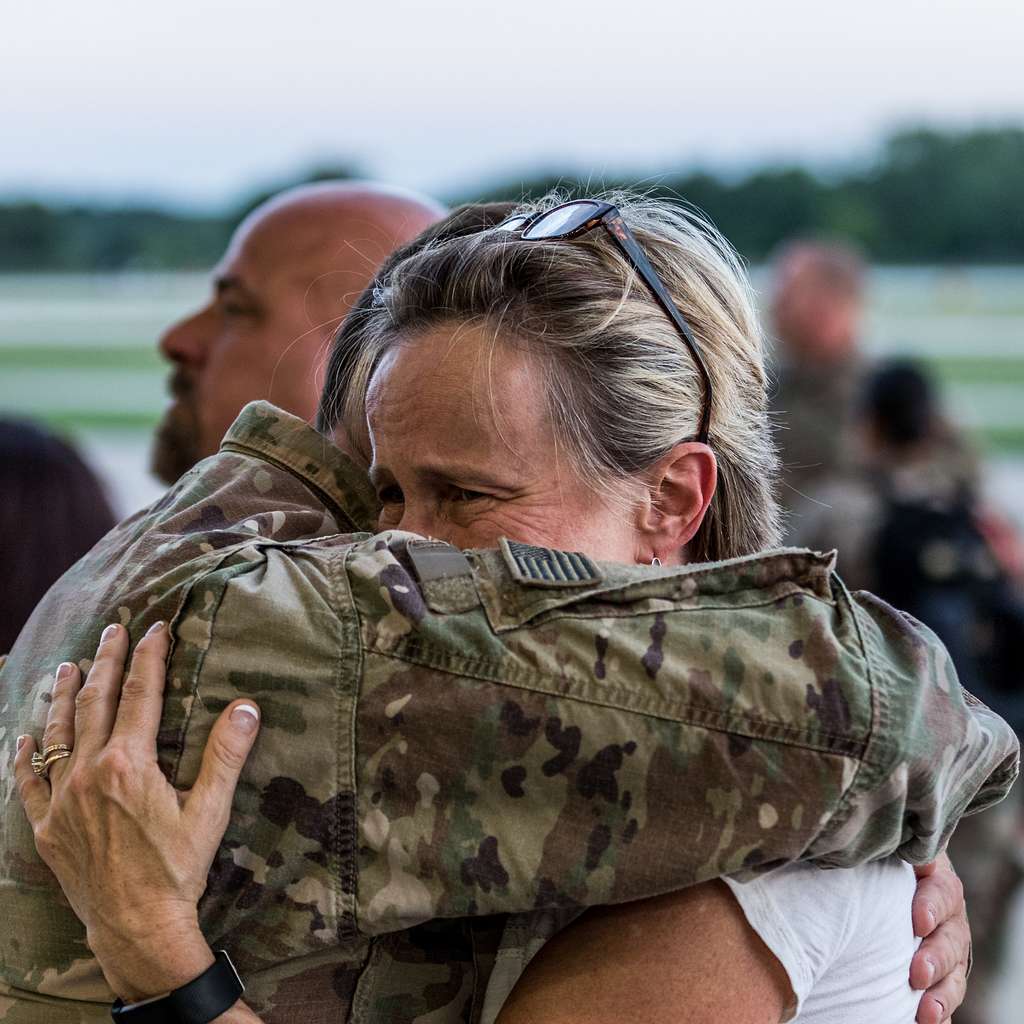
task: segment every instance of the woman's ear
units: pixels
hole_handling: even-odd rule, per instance
[[[717,462],[708,445],[697,442],[684,442],[675,446],[652,467],[646,475],[649,499],[641,505],[637,526],[641,550],[638,554],[638,562],[650,562],[656,557],[665,565],[682,564],[684,548],[700,527],[714,493],[717,481]]]

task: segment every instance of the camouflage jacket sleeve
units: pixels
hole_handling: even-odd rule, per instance
[[[400,556],[385,547],[353,553],[347,575],[362,617],[362,691],[354,720],[355,821],[358,871],[352,883],[356,926],[373,933],[427,918],[586,905],[635,899],[725,874],[744,874],[798,858],[844,867],[892,853],[923,863],[940,852],[959,817],[1003,797],[1017,773],[1019,752],[1014,735],[1001,719],[962,692],[943,647],[929,631],[865,594],[852,599],[832,571],[832,557],[792,551],[675,571],[591,564],[587,559],[503,542],[502,551],[472,553],[472,569],[446,578],[423,555],[432,545],[413,541]]]
[[[387,983],[386,973],[432,962],[428,936],[402,930],[420,922],[526,911],[567,912],[582,906],[641,898],[710,878],[802,858],[843,865],[897,850],[917,860],[933,856],[962,811],[999,799],[1016,774],[1017,744],[1002,721],[964,698],[934,636],[867,599],[850,599],[824,556],[788,551],[717,565],[667,570],[594,564],[579,556],[503,543],[501,551],[461,553],[405,534],[358,540],[341,536],[279,541],[261,536],[218,550],[193,570],[174,601],[173,643],[158,751],[166,775],[181,788],[193,783],[212,722],[229,701],[244,694],[259,700],[264,723],[238,788],[232,818],[211,870],[199,917],[210,942],[230,949],[261,1012],[284,1021],[318,977],[325,1014]],[[3,976],[34,1000],[110,998],[76,920],[36,856],[23,821],[12,815],[6,843],[1,904],[18,929],[3,939]],[[401,963],[375,952],[374,940],[402,950]],[[148,623],[144,616],[129,625],[136,638]]]
[[[212,720],[237,695],[253,695],[263,708],[263,729],[236,796],[234,813],[200,910],[207,934],[242,952],[248,967],[316,953],[332,943],[406,928],[427,920],[605,904],[641,898],[708,879],[803,858],[843,867],[896,852],[918,862],[935,857],[961,814],[1001,798],[1017,773],[1018,743],[1001,719],[963,695],[944,650],[931,633],[864,594],[853,600],[832,572],[832,558],[794,551],[657,573],[503,542],[501,551],[463,553],[406,534],[352,541],[343,537],[247,550],[197,582],[178,619],[159,749],[167,771],[179,787],[192,784]]]
[[[863,651],[866,680],[871,694],[873,726],[861,763],[844,802],[809,849],[809,855],[819,863],[844,867],[885,856],[898,837],[897,853],[913,864],[927,863],[943,850],[962,815],[980,812],[1003,798],[1019,773],[1019,745],[1011,727],[960,685],[949,654],[936,636],[919,621],[865,591],[848,596],[836,580],[837,591],[854,624]]]

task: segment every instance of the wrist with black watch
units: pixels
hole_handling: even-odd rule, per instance
[[[244,992],[244,986],[226,950],[217,950],[213,964],[192,981],[166,994],[129,1004],[118,999],[111,1008],[111,1019],[122,1024],[208,1024],[233,1006]]]

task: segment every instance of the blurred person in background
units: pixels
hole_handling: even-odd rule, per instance
[[[0,656],[10,649],[38,601],[55,581],[117,522],[100,481],[73,447],[42,428],[27,421],[0,419]]]
[[[864,309],[864,264],[856,250],[842,243],[796,240],[783,245],[773,261],[770,309],[775,339],[776,385],[771,402],[783,472],[781,502],[792,513],[790,528],[797,528],[804,503],[816,500],[818,488],[850,471],[849,429],[855,402],[867,364],[858,346]]]
[[[1024,644],[1024,601],[997,548],[990,542],[989,514],[982,509],[979,494],[979,464],[971,447],[945,414],[931,378],[911,360],[892,360],[866,375],[856,407],[855,437],[860,471],[822,485],[819,504],[809,503],[799,525],[803,541],[815,548],[837,547],[848,585],[873,591],[888,602],[913,614],[936,632],[949,650],[962,683],[1024,735],[1024,694],[1018,655]],[[948,850],[963,881],[975,938],[974,967],[964,1004],[955,1017],[960,1024],[990,1023],[993,991],[1003,965],[1013,900],[1024,877],[1024,803],[1019,789],[999,807],[961,821]]]
[[[774,368],[776,383],[770,399],[782,467],[780,501],[787,513],[786,540],[796,546],[839,548],[842,574],[852,586],[876,589],[863,575],[864,564],[851,564],[852,552],[862,547],[857,539],[845,542],[845,531],[859,532],[859,503],[866,496],[859,478],[862,447],[857,435],[861,396],[873,365],[860,344],[866,297],[866,267],[857,249],[843,242],[796,239],[781,246],[773,261],[769,304],[775,341]],[[1011,523],[996,509],[979,503],[975,478],[974,520],[1005,573],[1024,582],[1024,545]],[[950,469],[977,476],[971,451],[948,425],[941,438],[933,434],[929,443],[936,447],[943,440],[950,446],[944,454]],[[835,504],[840,496],[851,504],[842,505],[845,516],[822,516],[821,505]],[[822,521],[837,532],[829,539],[820,535]]]
[[[264,399],[305,420],[314,417],[321,389],[316,370],[336,329],[386,256],[444,215],[444,209],[432,200],[401,189],[365,182],[325,182],[288,189],[254,209],[239,225],[213,275],[213,294],[201,309],[170,327],[158,342],[161,353],[174,365],[168,384],[173,399],[157,429],[152,458],[153,472],[169,485],[200,460],[216,452],[225,433],[248,401]]]

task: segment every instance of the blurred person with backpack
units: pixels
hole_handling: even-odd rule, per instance
[[[936,632],[949,651],[962,684],[1024,734],[1024,700],[1019,653],[1024,645],[1024,598],[1006,552],[1014,546],[1003,530],[994,541],[992,523],[999,521],[980,501],[980,466],[971,446],[943,412],[931,378],[911,360],[892,360],[866,376],[858,409],[859,473],[827,483],[818,494],[820,503],[808,503],[796,529],[801,543],[822,549],[838,548],[839,566],[851,586],[872,590],[889,603],[912,614]],[[996,809],[961,821],[948,850],[963,881],[973,927],[975,964],[965,1001],[957,1016],[959,1024],[984,1024],[991,1021],[991,994],[1003,965],[1012,900],[1024,878],[1024,820],[1020,790]]]

